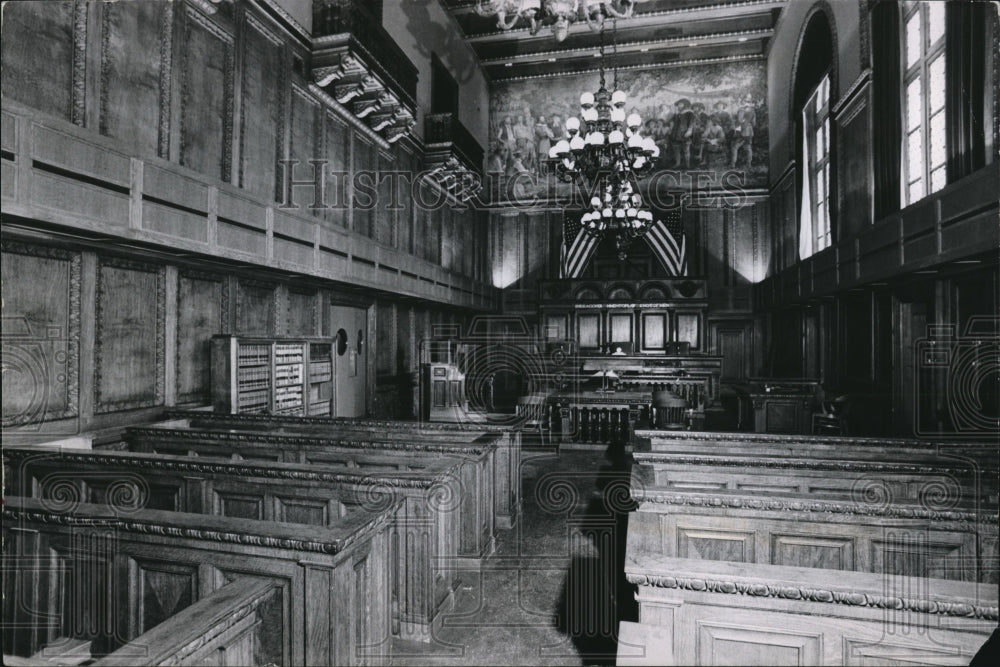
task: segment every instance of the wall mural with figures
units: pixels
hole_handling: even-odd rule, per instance
[[[768,123],[766,101],[766,63],[757,61],[665,67],[617,72],[618,89],[628,93],[627,113],[639,113],[643,120],[641,134],[652,137],[661,150],[656,169],[678,172],[669,178],[657,178],[657,188],[688,188],[696,178],[694,172],[710,172],[709,178],[698,177],[701,187],[718,188],[726,172],[735,172],[744,187],[766,187],[768,179]],[[545,193],[552,167],[547,161],[550,146],[565,136],[565,119],[579,114],[580,93],[597,91],[600,77],[596,71],[583,74],[524,80],[500,81],[491,85],[489,145],[485,172],[508,185],[499,192],[508,198]],[[606,72],[607,86],[611,91],[614,73]],[[565,185],[555,193],[566,192]]]

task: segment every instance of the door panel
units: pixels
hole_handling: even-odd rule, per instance
[[[366,411],[366,389],[367,309],[337,305],[331,305],[331,329],[336,339],[334,358],[335,387],[334,396],[334,415],[340,417],[355,417],[364,416]]]

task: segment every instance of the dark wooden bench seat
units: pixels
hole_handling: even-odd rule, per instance
[[[8,487],[15,492],[57,502],[110,502],[123,495],[137,506],[164,510],[326,526],[334,525],[355,511],[378,511],[400,499],[403,503],[394,511],[391,544],[394,572],[390,579],[394,634],[429,641],[431,625],[459,582],[461,571],[449,564],[456,556],[460,524],[455,500],[459,495],[459,460],[443,456],[434,461],[404,457],[342,457],[340,467],[125,452],[73,450],[56,451],[25,447],[4,449]]]
[[[270,428],[276,426],[302,426],[319,429],[327,435],[351,431],[361,431],[382,437],[394,434],[411,438],[416,445],[431,438],[438,442],[461,438],[473,438],[485,433],[499,438],[495,473],[495,520],[498,529],[510,529],[515,525],[521,512],[520,468],[522,435],[520,430],[511,426],[481,423],[468,424],[358,418],[286,416],[255,414],[228,415],[196,410],[171,410],[166,413],[167,419],[190,419],[193,426],[210,425],[228,425],[233,428]]]
[[[236,580],[262,581],[277,589],[273,596],[252,607],[264,623],[251,650],[249,664],[382,664],[388,661],[391,644],[389,591],[390,541],[394,503],[381,512],[359,511],[348,514],[331,527],[314,526],[138,508],[128,504],[59,503],[59,499],[35,499],[7,495],[3,510],[4,623],[19,630],[4,633],[4,653],[28,657],[63,637],[90,640],[93,656],[107,655]]]

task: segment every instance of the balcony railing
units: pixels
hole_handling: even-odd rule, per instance
[[[313,15],[313,38],[312,75],[315,83],[391,142],[408,132],[414,123],[418,73],[416,67],[382,26],[380,20],[371,13],[367,0],[315,0]]]
[[[428,153],[449,151],[462,162],[465,167],[477,174],[481,175],[484,158],[484,149],[476,139],[458,119],[454,113],[434,113],[425,115],[424,140]]]

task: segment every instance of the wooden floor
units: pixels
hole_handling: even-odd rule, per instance
[[[620,558],[624,548],[624,513],[629,509],[624,492],[628,482],[620,461],[612,461],[596,449],[579,450],[564,449],[560,455],[529,454],[522,463],[524,511],[522,521],[512,530],[500,531],[496,554],[486,562],[482,572],[466,571],[452,607],[434,628],[434,641],[429,645],[398,641],[393,645],[394,665],[466,665],[471,664],[554,665],[613,664],[617,646],[614,637],[618,619],[615,600],[621,597],[626,605],[632,601],[631,591],[620,597],[615,594],[622,568]]]

